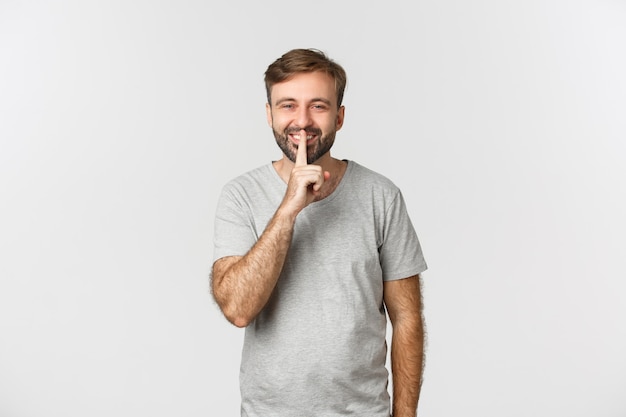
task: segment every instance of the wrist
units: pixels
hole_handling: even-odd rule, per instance
[[[295,221],[300,210],[296,210],[285,205],[281,205],[275,213],[274,217],[275,221],[285,226],[291,226],[295,225]]]

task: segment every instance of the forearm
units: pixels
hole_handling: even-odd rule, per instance
[[[287,214],[279,209],[271,220],[259,239],[247,254],[235,262],[223,268],[216,262],[213,272],[213,293],[216,300],[227,319],[239,327],[245,327],[255,318],[268,301],[281,273],[291,241],[295,219],[294,215]]]
[[[393,384],[393,417],[415,417],[420,394],[424,362],[424,329],[422,317],[420,316],[394,325],[393,329],[391,353],[391,360]]]

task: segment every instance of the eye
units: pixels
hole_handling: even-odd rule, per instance
[[[324,104],[315,104],[311,107],[315,110],[318,110],[322,111],[327,109],[327,106]]]

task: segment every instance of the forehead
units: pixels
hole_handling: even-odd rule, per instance
[[[300,73],[293,76],[282,82],[273,85],[271,91],[271,96],[272,104],[281,99],[308,100],[318,98],[323,98],[335,104],[337,99],[334,79],[326,73],[317,71],[309,73]]]

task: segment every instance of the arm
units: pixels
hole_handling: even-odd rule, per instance
[[[385,281],[384,286],[384,300],[392,326],[391,364],[393,383],[393,417],[415,417],[421,388],[424,360],[424,326],[422,312],[421,290],[420,277],[419,275],[408,278],[392,281]]]
[[[237,327],[246,327],[260,311],[269,299],[282,269],[291,240],[295,218],[283,213],[279,209],[274,216],[257,242],[245,256],[234,256],[222,258],[216,261],[213,266],[212,277],[212,291],[216,301],[227,319]]]
[[[214,298],[227,319],[238,327],[245,327],[258,315],[269,299],[281,273],[291,241],[296,218],[300,211],[314,200],[324,182],[328,178],[328,174],[323,172],[320,166],[307,165],[307,153],[306,146],[298,147],[297,158],[289,179],[286,194],[275,214],[258,240],[246,255],[221,258],[214,263],[211,282]]]

